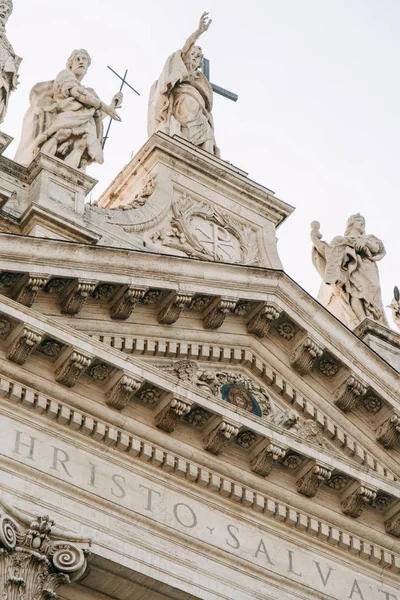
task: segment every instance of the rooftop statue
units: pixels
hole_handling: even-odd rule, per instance
[[[313,243],[313,263],[323,280],[318,299],[331,312],[350,328],[354,328],[367,317],[388,326],[382,303],[378,269],[376,263],[384,257],[386,253],[383,243],[376,237],[365,233],[365,219],[359,214],[355,214],[348,219],[345,234],[334,238],[330,244],[322,240],[319,222],[312,222],[311,239]]]
[[[398,287],[396,286],[394,289],[394,297],[389,307],[390,309],[391,307],[393,320],[399,330],[400,330],[400,292]]]
[[[189,37],[182,49],[177,51],[169,57],[159,78],[153,85],[150,92],[148,116],[148,130],[149,136],[158,131],[163,132],[171,136],[178,135],[209,152],[220,156],[215,139],[212,113],[213,103],[213,90],[210,83],[201,70],[203,63],[203,54],[201,48],[195,44],[199,37],[209,28],[211,22],[206,11],[201,17],[198,29]]]
[[[12,0],[0,0],[0,124],[4,122],[11,92],[17,88],[18,82],[18,72],[22,59],[16,55],[6,36],[5,29],[6,24],[12,12],[13,8]]]
[[[107,115],[117,121],[121,120],[116,111],[122,105],[122,93],[115,94],[110,106],[101,101],[94,90],[83,85],[82,81],[91,63],[91,58],[86,50],[74,50],[67,62],[67,68],[61,71],[54,81],[39,83],[32,88],[30,95],[30,107],[24,119],[21,140],[15,160],[24,165],[28,165],[40,150],[63,160],[67,165],[84,170],[86,166],[94,162],[102,164],[105,160],[102,147],[103,133],[103,120]]]

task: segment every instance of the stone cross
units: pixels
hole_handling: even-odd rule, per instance
[[[138,95],[140,96],[140,93],[135,89],[127,82],[126,78],[128,74],[128,70],[126,70],[124,76],[122,77],[115,71],[109,66],[108,65],[108,69],[114,73],[121,81],[121,84],[119,92],[122,92],[123,88],[125,85],[127,86]],[[109,133],[111,128],[112,123],[112,119],[110,119],[107,129],[106,134],[103,139],[102,146],[103,150],[104,149],[106,142],[109,137]]]
[[[203,72],[206,77],[211,84],[213,91],[218,94],[232,101],[236,102],[238,99],[238,95],[223,88],[215,84],[211,83],[210,78],[210,63],[209,59],[203,58]]]

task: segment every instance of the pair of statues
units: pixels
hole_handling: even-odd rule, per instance
[[[69,166],[83,170],[93,162],[102,163],[104,159],[102,146],[103,136],[103,119],[107,116],[120,121],[117,111],[122,102],[122,93],[116,94],[109,105],[102,102],[93,89],[85,87],[82,82],[91,63],[89,53],[83,49],[74,51],[67,62],[67,68],[60,72],[55,80],[37,84],[32,90],[30,96],[30,107],[24,119],[21,142],[15,158],[20,164],[29,165],[38,152],[42,151],[62,159]],[[178,134],[208,152],[219,154],[215,141],[212,113],[213,93],[211,85],[202,72],[203,55],[200,48],[194,44],[201,34],[208,30],[211,22],[205,12],[201,17],[198,29],[187,40],[182,50],[175,52],[167,61],[160,77],[152,87],[149,102],[149,135],[159,131],[172,135]]]

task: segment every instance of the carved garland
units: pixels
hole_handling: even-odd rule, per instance
[[[207,221],[214,223],[235,237],[239,243],[241,252],[240,263],[248,265],[256,265],[260,263],[256,236],[256,232],[249,226],[242,224],[225,212],[221,211],[205,202],[196,202],[184,194],[172,204],[173,216],[171,223],[171,228],[170,232],[159,231],[152,236],[153,243],[161,240],[162,245],[182,251],[191,257],[222,262],[227,261],[227,256],[218,251],[212,252],[203,244],[195,233],[192,222],[194,217],[199,217]]]

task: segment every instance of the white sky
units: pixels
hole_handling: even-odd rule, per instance
[[[325,240],[343,233],[347,216],[360,211],[367,219],[367,232],[379,236],[386,244],[387,256],[379,263],[384,303],[390,304],[394,284],[400,285],[399,248],[400,210],[400,77],[399,73],[400,41],[400,0],[207,0],[111,0],[14,0],[14,12],[8,24],[7,34],[16,52],[24,58],[21,68],[19,89],[12,96],[8,115],[1,129],[16,138],[6,155],[13,157],[19,140],[22,120],[28,105],[29,90],[36,82],[53,79],[63,67],[73,48],[86,48],[92,56],[92,66],[85,80],[108,103],[120,84],[107,65],[122,73],[128,68],[130,83],[141,92],[140,98],[128,90],[121,113],[123,124],[114,123],[106,150],[106,164],[91,167],[87,173],[100,180],[92,195],[95,199],[146,140],[147,99],[151,85],[158,76],[168,55],[179,48],[196,28],[203,9],[210,12],[213,23],[199,42],[211,63],[211,81],[240,94],[238,104],[216,96],[214,114],[217,139],[223,158],[248,171],[251,178],[275,191],[278,197],[296,207],[296,211],[278,231],[280,255],[287,273],[315,297],[321,280],[311,264],[309,231],[311,220],[319,220]]]

